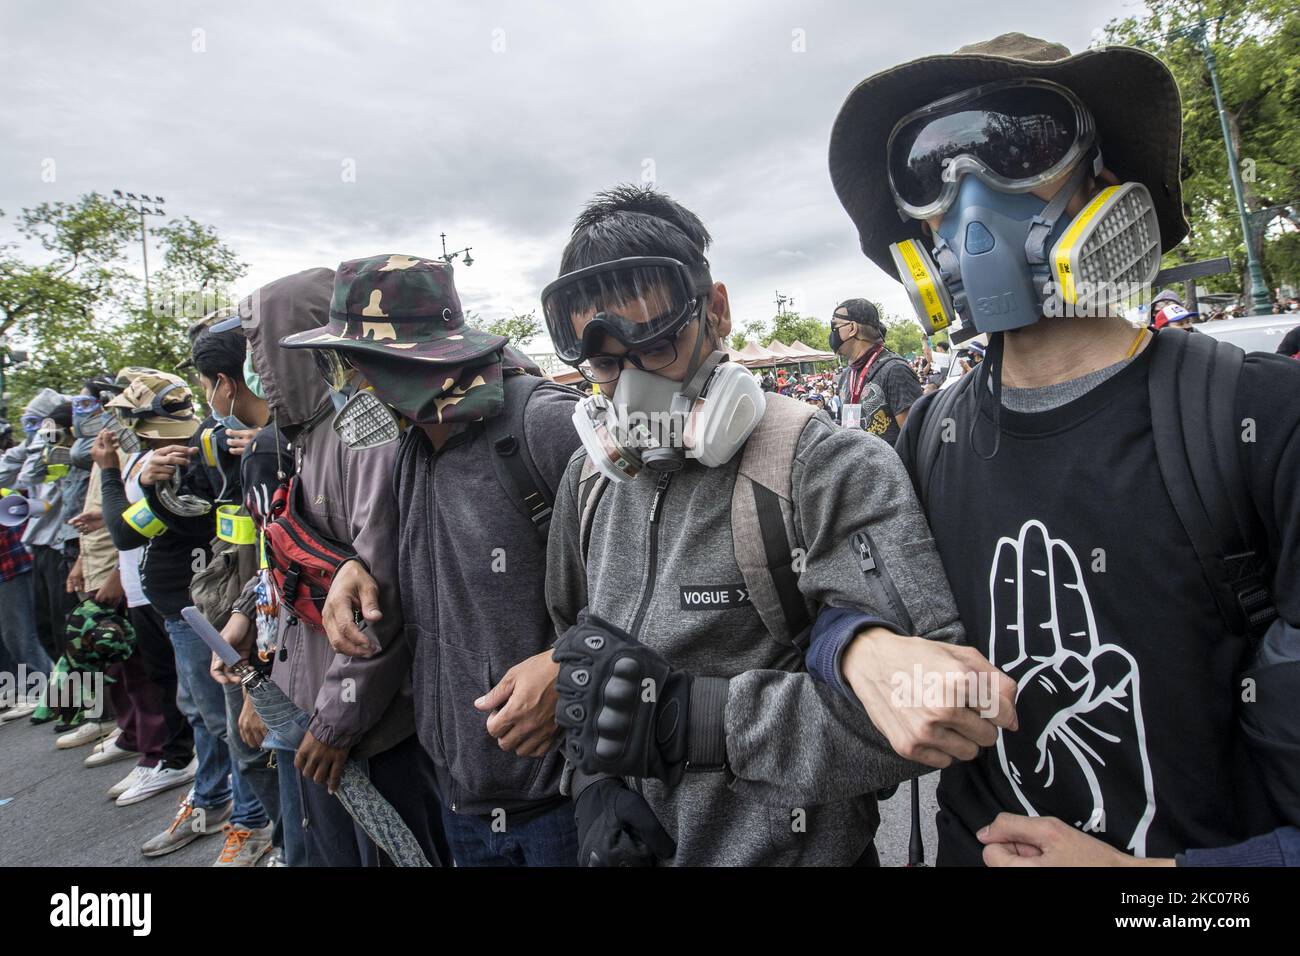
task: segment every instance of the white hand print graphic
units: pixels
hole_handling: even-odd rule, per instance
[[[1052,538],[1042,521],[1030,520],[1023,525],[1017,538],[1001,537],[996,548],[990,575],[990,661],[1018,682],[1016,710],[1021,725],[1017,732],[1000,731],[997,746],[1000,765],[1028,815],[1053,815],[1081,829],[1094,832],[1140,857],[1145,856],[1147,832],[1155,812],[1154,790],[1141,707],[1139,672],[1133,657],[1121,647],[1101,641],[1079,560],[1067,542]],[[1141,773],[1141,790],[1134,785],[1134,773]]]

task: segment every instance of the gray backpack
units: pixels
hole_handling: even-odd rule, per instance
[[[799,435],[817,410],[807,403],[773,393],[766,393],[766,412],[743,448],[731,502],[731,528],[736,561],[755,608],[769,633],[779,641],[806,647],[815,610],[799,590],[794,565],[796,541],[791,474]],[[585,559],[597,505],[610,480],[599,474],[589,455],[584,461],[579,480],[580,542]]]

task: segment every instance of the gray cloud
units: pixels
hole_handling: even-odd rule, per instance
[[[589,194],[652,169],[659,185],[700,214],[714,235],[713,272],[730,287],[736,324],[771,315],[774,289],[795,295],[798,309],[825,319],[838,299],[865,294],[901,315],[907,306],[900,287],[863,258],[825,172],[828,131],[841,102],[857,81],[894,63],[1014,29],[1083,48],[1107,20],[1131,11],[1125,0],[1093,0],[1067,5],[1001,1],[913,6],[862,2],[705,4],[695,1],[638,5],[603,3],[334,4],[10,2],[0,12],[6,51],[0,71],[0,209],[118,188],[164,195],[169,212],[212,222],[250,265],[250,286],[294,270],[380,252],[436,254],[442,230],[456,246],[473,245],[476,264],[457,273],[465,303],[487,316],[534,308],[540,287],[553,276],[570,222]],[[41,162],[55,160],[56,182],[41,181]],[[355,183],[342,178],[346,162],[355,164]],[[795,52],[796,31],[803,31],[805,52]]]

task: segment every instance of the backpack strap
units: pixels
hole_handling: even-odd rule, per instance
[[[792,470],[799,436],[816,411],[810,404],[769,392],[766,397],[766,412],[743,448],[731,503],[731,527],[735,557],[755,608],[771,635],[801,647],[806,642],[813,615],[810,606],[800,591],[794,566],[796,538],[792,497]]]
[[[578,490],[579,538],[584,564],[587,558],[590,536],[596,510],[602,495],[609,484],[609,478],[600,474],[589,453],[585,453],[580,471]]]
[[[1244,354],[1240,349],[1206,335],[1167,328],[1157,334],[1149,380],[1153,435],[1161,476],[1175,510],[1199,560],[1221,615],[1232,634],[1260,635],[1277,615],[1267,578],[1266,557],[1251,544],[1262,540],[1250,508],[1250,490],[1241,463],[1235,403]]]
[[[912,479],[924,513],[929,514],[928,494],[932,474],[944,444],[943,437],[946,421],[952,418],[959,399],[973,387],[973,381],[981,377],[974,371],[963,376],[953,385],[937,391],[926,409],[920,427]]]
[[[486,420],[484,427],[498,480],[520,512],[531,521],[538,535],[544,542],[547,537],[555,496],[538,470],[527,444],[525,425],[527,404],[537,390],[544,387],[568,389],[536,376],[525,374],[506,374],[503,379],[505,401],[503,413]]]

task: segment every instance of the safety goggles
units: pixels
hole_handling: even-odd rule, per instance
[[[154,395],[149,405],[137,408],[117,409],[118,413],[128,419],[161,418],[182,421],[192,418],[192,400],[186,395],[182,395],[179,400],[163,405],[163,397],[176,390],[184,387],[170,382]]]
[[[1095,123],[1089,111],[1071,91],[1053,82],[1035,79],[1016,79],[982,85],[941,99],[904,116],[894,127],[886,143],[889,185],[902,218],[925,219],[945,213],[955,198],[961,176],[973,174],[997,189],[1018,193],[1028,192],[1060,177],[1084,157],[1096,142]]]
[[[74,396],[71,403],[72,414],[76,416],[87,416],[92,414],[101,408],[101,403],[98,398],[91,396]]]
[[[602,350],[605,336],[611,336],[630,350],[640,350],[660,340],[673,338],[696,314],[700,299],[712,285],[706,266],[693,269],[677,259],[665,257],[629,257],[591,266],[559,277],[543,290],[542,303],[545,320],[559,359],[573,366]]]
[[[24,413],[21,417],[21,426],[25,434],[30,436],[35,434],[40,428],[44,417],[38,414]]]
[[[330,389],[337,392],[342,391],[350,384],[357,371],[356,367],[344,354],[332,349],[309,349],[318,371]]]

